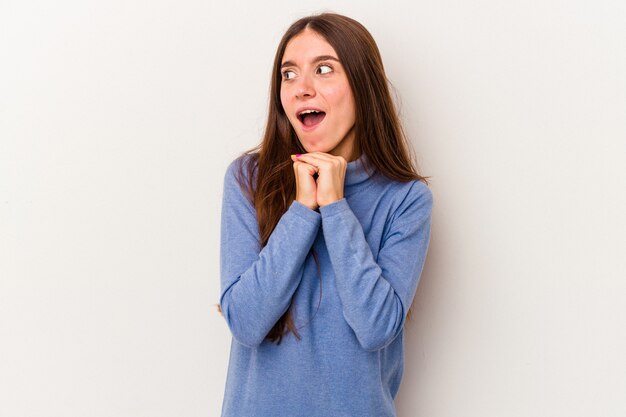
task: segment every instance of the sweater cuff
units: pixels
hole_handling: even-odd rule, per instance
[[[348,205],[347,201],[344,196],[344,198],[338,200],[332,203],[326,205],[319,208],[321,216],[324,218],[333,216],[347,210],[350,210],[350,206]]]
[[[321,214],[314,210],[313,210],[294,199],[288,211],[292,211],[300,217],[315,225],[319,225],[321,221]]]

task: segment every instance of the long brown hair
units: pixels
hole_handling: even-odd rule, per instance
[[[379,50],[373,38],[366,28],[354,19],[334,13],[322,13],[301,18],[289,27],[279,43],[273,65],[267,122],[262,141],[259,145],[242,153],[240,158],[250,155],[248,165],[242,164],[238,174],[238,180],[242,190],[256,208],[260,247],[264,247],[276,225],[295,198],[296,186],[291,154],[307,152],[302,146],[283,109],[280,96],[282,77],[280,68],[286,46],[292,38],[308,28],[320,34],[334,49],[346,72],[355,102],[355,139],[352,160],[364,153],[373,170],[388,178],[402,182],[418,180],[428,183],[427,178],[418,174],[407,139],[389,91],[388,84]],[[291,305],[266,336],[270,341],[280,344],[281,338],[291,330],[297,339],[301,338],[293,322],[293,299]],[[316,252],[311,248],[310,253],[314,258],[319,273],[319,263]],[[406,319],[410,319],[411,309],[408,310]],[[320,301],[322,295],[320,273]],[[248,180],[244,181],[244,171]]]

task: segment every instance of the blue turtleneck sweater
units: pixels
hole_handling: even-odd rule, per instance
[[[220,267],[221,283],[220,301],[222,312],[232,336],[227,378],[221,417],[396,417],[394,401],[403,375],[404,357],[403,327],[420,279],[429,244],[432,201],[431,190],[422,181],[400,182],[390,180],[376,173],[371,177],[364,167],[368,160],[363,153],[360,158],[347,164],[343,198],[315,211],[294,200],[275,227],[266,246],[261,249],[255,209],[240,189],[234,173],[249,156],[240,157],[231,162],[225,174],[222,206]],[[301,341],[289,332],[278,345],[264,338],[286,311],[293,300],[295,304],[294,319]],[[317,252],[321,270],[320,277],[311,249]]]

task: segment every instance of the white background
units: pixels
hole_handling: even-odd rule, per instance
[[[626,416],[626,24],[626,4],[622,1],[557,0],[389,1],[304,2],[102,1],[0,1],[0,417],[125,417],[220,416],[231,334],[214,306],[219,300],[219,231],[223,173],[234,156],[258,143],[265,123],[271,66],[278,41],[290,23],[307,14],[331,9],[363,22],[377,40],[423,175],[430,175],[434,201],[431,247],[414,306],[414,315],[407,328],[405,376],[396,402],[399,417]]]

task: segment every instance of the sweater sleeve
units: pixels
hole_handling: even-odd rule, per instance
[[[429,243],[432,205],[432,192],[422,182],[417,182],[395,212],[388,231],[383,238],[382,246],[376,261],[366,239],[361,224],[344,198],[320,208],[325,241],[336,278],[337,291],[342,302],[344,317],[364,349],[374,351],[385,347],[398,336],[404,325],[406,315],[415,295],[425,260]]]
[[[230,164],[225,174],[221,216],[221,238],[220,261],[221,288],[220,301],[221,310],[234,339],[248,347],[257,347],[264,339],[267,334],[288,308],[292,297],[301,280],[306,257],[314,241],[321,223],[321,215],[295,200],[282,216],[271,234],[265,247],[260,248],[258,224],[254,207],[241,191],[235,175],[240,157]]]

